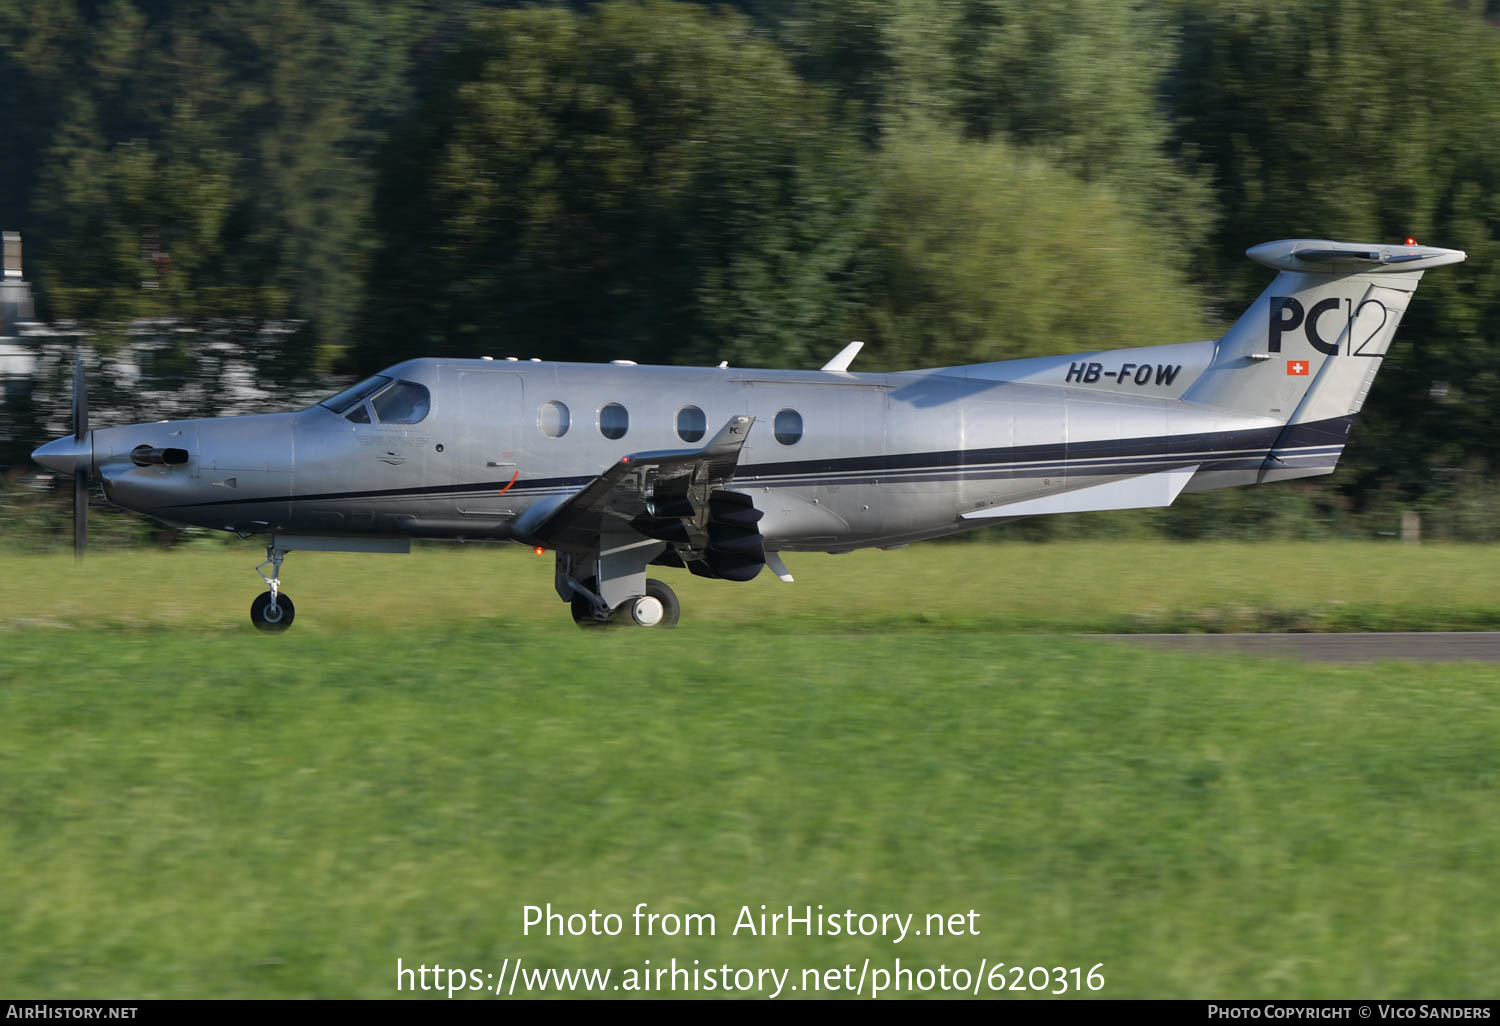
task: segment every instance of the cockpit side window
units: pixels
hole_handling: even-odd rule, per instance
[[[372,404],[381,423],[388,424],[417,424],[427,417],[430,405],[430,393],[426,387],[416,383],[402,380],[398,381],[373,397]]]
[[[337,414],[344,414],[352,407],[390,382],[391,378],[381,375],[374,375],[323,401],[319,404]]]
[[[369,407],[367,403],[362,401],[346,415],[346,419],[354,423],[370,423]]]

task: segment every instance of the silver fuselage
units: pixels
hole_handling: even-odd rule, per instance
[[[756,418],[732,480],[765,514],[760,526],[767,549],[836,551],[900,544],[1012,519],[975,512],[1180,468],[1190,468],[1187,491],[1329,472],[1342,446],[1346,418],[1293,439],[1282,433],[1284,418],[1249,416],[1181,399],[1214,359],[1213,341],[892,374],[439,359],[410,360],[381,373],[428,387],[431,408],[417,424],[355,423],[321,406],[290,413],[99,428],[92,432],[92,461],[111,502],[171,523],[255,534],[369,535],[528,541],[525,514],[539,504],[557,504],[629,453],[696,447],[677,433],[679,410],[699,408],[709,435],[736,414]],[[190,456],[183,466],[136,466],[130,452],[142,446],[184,448]],[[628,411],[628,428],[621,438],[603,437],[599,412],[610,403]],[[543,431],[542,405],[563,403],[570,423],[558,438]],[[801,436],[789,445],[776,438],[777,415],[786,409],[801,415]]]

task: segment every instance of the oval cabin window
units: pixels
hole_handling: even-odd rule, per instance
[[[783,409],[776,416],[774,422],[774,437],[781,444],[790,446],[798,442],[803,435],[803,421],[801,416],[797,411],[790,409]]]
[[[706,417],[702,410],[695,406],[689,405],[680,410],[677,415],[677,433],[684,442],[696,442],[702,439],[706,431]]]
[[[601,408],[599,415],[599,431],[607,439],[614,440],[624,437],[628,430],[629,422],[629,416],[626,408],[617,403],[610,403]]]
[[[552,438],[560,438],[566,434],[570,425],[569,411],[566,405],[559,401],[547,401],[540,406],[539,413],[539,427],[543,434]]]

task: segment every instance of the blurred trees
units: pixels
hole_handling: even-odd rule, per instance
[[[34,5],[20,0],[0,0],[0,67],[14,87],[0,90],[11,145],[0,168],[5,226],[22,228],[43,317],[79,321],[102,341],[119,331],[123,318],[168,317],[191,324],[235,322],[251,338],[266,319],[290,314],[307,325],[300,356],[343,343],[362,291],[373,180],[372,157],[387,123],[402,106],[407,48],[391,42],[410,38],[420,7],[345,0],[250,0],[240,4],[115,0]]]
[[[1489,487],[1500,460],[1500,105],[1500,17],[1492,0],[1155,0],[779,0],[516,3],[479,0],[253,0],[226,6],[199,0],[0,0],[0,227],[22,229],[43,314],[77,320],[102,339],[130,319],[160,317],[203,329],[182,334],[185,347],[228,325],[247,336],[277,317],[303,325],[274,374],[318,364],[354,372],[418,354],[478,354],[813,367],[852,336],[869,340],[868,368],[928,365],[1209,337],[1270,279],[1242,254],[1253,243],[1298,235],[1393,241],[1405,236],[1468,250],[1470,262],[1427,278],[1354,436],[1351,464],[1323,494],[1329,504],[1434,503]]]
[[[833,87],[872,141],[911,118],[950,124],[967,139],[1003,139],[1039,152],[1062,171],[1088,181],[1107,181],[1132,211],[1186,247],[1157,257],[1181,267],[1188,265],[1187,246],[1200,256],[1214,222],[1206,169],[1199,169],[1172,143],[1170,115],[1161,95],[1176,52],[1174,25],[1157,6],[1102,0],[828,0],[814,4],[785,0],[762,0],[749,5],[789,51],[806,78]]]
[[[1340,487],[1359,498],[1384,487],[1398,487],[1408,499],[1446,490],[1456,474],[1494,472],[1500,453],[1500,134],[1500,27],[1484,22],[1475,4],[1420,0],[1391,5],[1344,0],[1194,0],[1180,5],[1181,54],[1172,91],[1180,137],[1215,171],[1214,187],[1221,215],[1212,279],[1224,283],[1225,304],[1242,307],[1265,285],[1265,273],[1241,257],[1243,249],[1267,238],[1307,236],[1364,240],[1417,240],[1468,251],[1468,262],[1425,277],[1354,433],[1347,468],[1341,466]]]
[[[414,353],[475,355],[492,352],[558,358],[804,365],[824,350],[854,301],[856,251],[868,220],[870,164],[851,133],[832,118],[825,95],[798,79],[785,57],[738,15],[657,1],[604,4],[583,16],[561,9],[528,9],[477,18],[464,42],[435,69],[436,84],[410,120],[393,135],[377,206],[380,257],[371,282],[369,315],[358,361],[371,368]]]
[[[867,256],[872,272],[858,331],[871,344],[870,363],[895,368],[948,365],[1205,338],[1202,301],[1194,288],[1165,265],[1141,274],[1142,255],[1155,250],[1154,234],[1132,215],[1132,205],[1110,186],[1069,176],[1043,154],[999,140],[964,142],[948,129],[913,123],[891,130],[882,146],[878,210]]]

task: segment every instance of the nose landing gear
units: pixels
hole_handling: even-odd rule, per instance
[[[291,625],[294,615],[294,603],[280,590],[279,573],[284,559],[292,551],[367,553],[409,553],[411,538],[398,536],[345,536],[273,534],[266,548],[266,559],[255,568],[270,589],[252,603],[251,617],[253,625],[262,632],[278,633]],[[269,564],[272,568],[271,576],[267,576],[262,570]]]
[[[289,597],[280,593],[279,572],[288,551],[273,545],[267,545],[267,559],[254,569],[271,589],[256,598],[251,606],[251,619],[254,626],[263,632],[276,633],[284,631],[292,624],[295,614],[295,607]],[[272,567],[272,574],[268,577],[261,569],[269,563]]]

